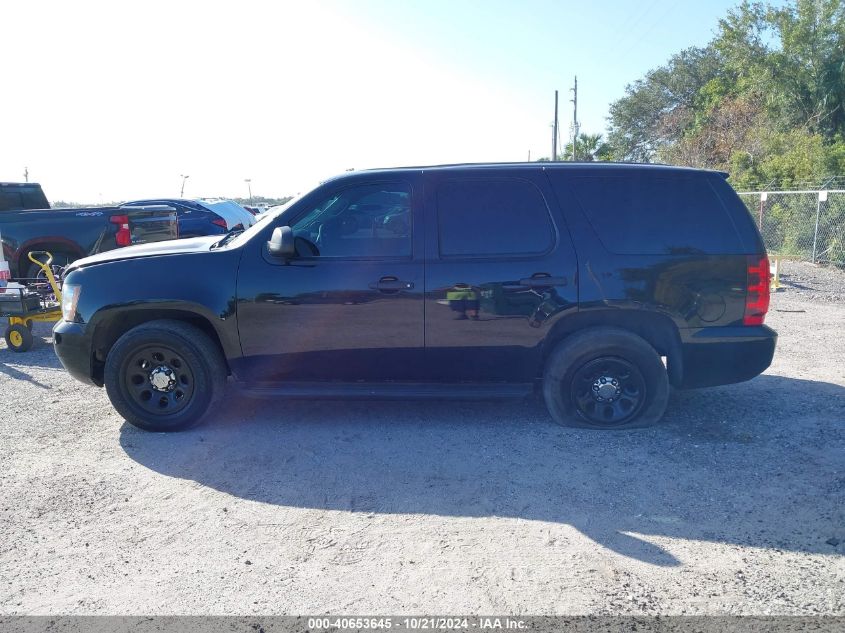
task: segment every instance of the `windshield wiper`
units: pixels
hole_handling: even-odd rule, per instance
[[[211,248],[215,249],[224,245],[229,242],[233,238],[246,230],[242,228],[232,228],[224,235],[222,239],[213,244]]]

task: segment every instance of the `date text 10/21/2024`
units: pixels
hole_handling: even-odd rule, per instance
[[[507,617],[426,617],[328,617],[308,618],[308,629],[313,630],[327,629],[346,630],[425,630],[440,631],[463,630],[521,630],[527,628],[527,623],[523,620]]]

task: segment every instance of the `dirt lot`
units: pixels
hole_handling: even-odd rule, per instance
[[[845,614],[845,274],[790,263],[768,321],[782,336],[774,364],[765,375],[743,385],[673,394],[665,422],[657,428],[618,434],[556,428],[539,403],[316,403],[245,400],[232,396],[208,425],[173,436],[140,432],[119,420],[102,391],[75,383],[61,369],[49,346],[49,327],[36,330],[44,338],[37,350],[17,356],[0,346],[0,614],[502,613],[525,614]]]

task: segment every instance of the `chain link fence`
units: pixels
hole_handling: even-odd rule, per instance
[[[845,265],[845,190],[806,190],[802,191],[744,192],[739,194],[760,229],[769,254],[816,262]]]

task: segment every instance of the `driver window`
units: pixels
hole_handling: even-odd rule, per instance
[[[411,216],[410,207],[411,191],[409,185],[402,183],[385,183],[351,187],[338,192],[324,200],[292,226],[299,255],[309,257],[337,257],[341,258],[368,257],[411,257]]]

